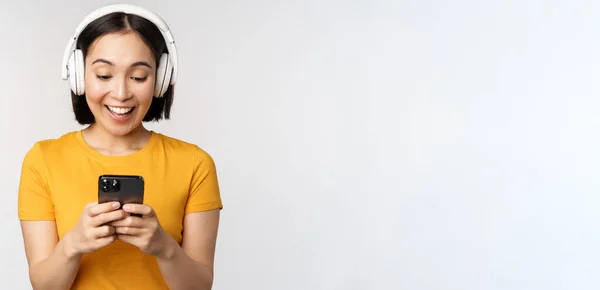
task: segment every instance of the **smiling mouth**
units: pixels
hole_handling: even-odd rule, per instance
[[[113,114],[117,117],[125,117],[129,115],[134,111],[135,107],[114,107],[106,105],[104,106]]]

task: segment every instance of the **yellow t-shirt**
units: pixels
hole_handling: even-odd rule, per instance
[[[138,175],[143,176],[145,183],[144,203],[150,205],[156,213],[161,225],[177,242],[181,243],[184,214],[223,208],[214,161],[207,153],[197,146],[153,131],[148,144],[142,149],[130,155],[124,156],[106,156],[91,148],[83,139],[80,131],[72,131],[59,138],[39,141],[29,150],[24,158],[20,182],[18,201],[18,215],[21,220],[55,220],[59,237],[63,237],[78,221],[84,207],[87,203],[97,201],[99,176],[105,174]],[[117,240],[112,244],[97,251],[83,256],[80,268],[72,289],[168,289],[154,257],[145,254],[133,245]]]

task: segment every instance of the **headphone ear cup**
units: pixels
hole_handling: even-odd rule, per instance
[[[172,64],[170,60],[169,55],[164,52],[161,56],[157,70],[154,94],[158,98],[162,97],[164,93],[168,90],[173,69]]]
[[[84,65],[83,54],[81,50],[77,49],[72,53],[68,63],[68,68],[69,82],[72,90],[76,95],[80,96],[85,93],[84,86],[85,81],[84,80],[84,69],[85,71]]]

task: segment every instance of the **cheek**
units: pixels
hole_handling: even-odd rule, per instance
[[[106,84],[90,78],[86,75],[85,80],[85,91],[86,97],[90,106],[96,105],[92,103],[100,102],[104,95],[105,95],[109,92],[109,88]]]
[[[151,105],[153,98],[153,96],[151,95],[146,95],[146,96],[138,98],[137,100],[138,102],[138,107],[143,108],[143,111],[146,111]]]
[[[152,82],[148,82],[148,83],[141,84],[137,84],[133,85],[132,90],[133,95],[135,95],[139,106],[144,107],[149,107],[152,101],[154,92],[154,87]]]
[[[155,86],[153,81],[149,79],[145,83],[140,86],[140,94],[144,95],[145,96],[149,96],[150,100],[153,97],[154,91]]]
[[[103,89],[91,87],[87,86],[86,89],[85,95],[88,105],[93,112],[96,108],[101,106],[101,103],[106,93],[101,90]]]

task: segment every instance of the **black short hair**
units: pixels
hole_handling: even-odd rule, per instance
[[[115,12],[101,17],[92,22],[81,32],[77,42],[77,48],[81,50],[85,61],[90,46],[97,38],[106,34],[120,32],[124,33],[133,31],[139,35],[146,43],[150,48],[158,65],[162,53],[167,53],[166,43],[158,27],[150,21],[142,17],[136,15],[119,12]],[[151,105],[147,113],[143,119],[144,122],[157,121],[170,118],[170,112],[174,95],[174,88],[171,84],[168,89],[161,98],[153,98]],[[95,119],[87,103],[85,94],[80,96],[77,95],[71,91],[72,106],[76,121],[82,125],[88,125],[94,123]]]

